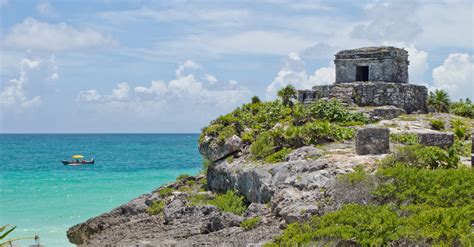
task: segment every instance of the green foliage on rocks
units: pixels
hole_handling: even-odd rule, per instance
[[[253,229],[257,227],[261,220],[261,217],[257,217],[252,217],[245,220],[240,223],[240,227],[244,229],[246,231]]]
[[[163,188],[161,189],[160,189],[158,193],[159,193],[160,197],[166,197],[172,194],[173,191],[174,193],[175,189],[171,188]]]
[[[453,128],[453,132],[458,140],[464,140],[468,138],[470,136],[471,130],[469,127],[469,125],[460,119],[453,119],[451,122],[451,124]]]
[[[175,179],[178,181],[187,179],[191,177],[190,175],[186,174],[181,174]]]
[[[402,147],[394,151],[394,153],[390,155],[380,162],[383,167],[389,167],[401,164],[412,167],[432,169],[441,168],[457,168],[460,159],[454,148],[451,148],[447,150],[442,149],[438,147],[430,146],[425,146],[418,144],[414,145],[410,145]]]
[[[402,133],[398,134],[392,133],[390,135],[390,139],[392,142],[404,144],[409,145],[414,145],[418,143],[418,136],[414,133]]]
[[[208,201],[208,204],[213,205],[222,210],[223,211],[230,212],[235,214],[240,215],[246,210],[246,206],[244,202],[244,197],[237,194],[234,191],[230,190],[224,194],[220,194],[215,197],[215,198]]]
[[[244,201],[244,197],[239,195],[232,190],[228,190],[225,194],[219,194],[212,198],[207,194],[201,193],[191,195],[188,199],[188,206],[195,206],[212,205],[218,208],[223,211],[230,212],[239,215],[243,214],[247,207]]]
[[[431,120],[430,123],[430,127],[435,130],[444,130],[445,128],[445,124],[443,120],[438,120],[434,119],[436,120]]]
[[[266,157],[265,160],[266,163],[275,163],[280,162],[285,160],[292,150],[293,149],[289,148],[284,147],[284,148]]]
[[[285,94],[285,100],[282,94],[281,100],[277,100],[268,102],[261,102],[255,99],[253,103],[243,105],[232,112],[226,115],[221,116],[215,120],[208,126],[204,128],[200,137],[200,142],[204,141],[206,135],[220,142],[224,142],[228,138],[234,135],[239,136],[244,143],[251,146],[251,151],[254,157],[259,160],[264,160],[269,156],[282,150],[294,149],[305,145],[316,144],[324,142],[339,141],[350,139],[354,136],[354,130],[345,126],[359,125],[369,121],[360,113],[353,113],[348,110],[339,102],[335,100],[320,100],[307,105],[303,105],[298,102],[293,102],[294,95],[287,89],[289,96]]]
[[[162,200],[158,201],[153,201],[151,205],[146,209],[146,212],[150,215],[156,215],[160,213],[161,213],[165,206],[165,202]]]
[[[450,112],[453,114],[460,116],[469,118],[474,119],[474,105],[468,97],[465,101],[461,99],[459,102],[457,102],[451,103],[450,108]]]
[[[341,209],[322,216],[316,216],[304,223],[294,223],[289,225],[275,241],[274,246],[292,246],[340,243],[345,241],[366,246],[395,245],[399,244],[412,245],[416,244],[427,245],[456,246],[463,245],[467,246],[474,240],[472,223],[474,219],[474,171],[470,169],[438,169],[432,170],[415,168],[404,165],[380,169],[375,176],[361,170],[343,176],[357,184],[365,180],[370,180],[370,176],[374,176],[378,184],[372,191],[373,199],[366,205],[346,204]]]

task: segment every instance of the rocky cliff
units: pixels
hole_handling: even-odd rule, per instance
[[[276,236],[290,223],[303,221],[314,215],[321,215],[339,208],[345,203],[364,203],[371,195],[363,189],[351,188],[337,180],[339,175],[354,171],[355,167],[362,165],[365,170],[372,171],[376,168],[377,162],[385,157],[387,153],[362,155],[356,153],[356,141],[352,139],[335,142],[326,142],[316,145],[304,145],[289,152],[281,161],[272,164],[253,158],[248,144],[238,135],[231,135],[223,140],[211,135],[205,135],[201,138],[199,150],[210,163],[206,173],[193,177],[189,177],[168,185],[161,187],[149,194],[142,195],[118,208],[70,228],[67,234],[70,242],[82,246],[124,245],[129,246],[154,246],[167,245],[182,246],[201,245],[224,246],[247,246],[252,243],[258,246],[270,241]],[[424,114],[397,117],[389,114],[392,119],[373,123],[371,127],[381,127],[389,129],[391,133],[413,133],[424,136],[424,133],[438,134],[433,138],[449,139],[453,134],[430,130],[429,122],[432,117]],[[243,196],[246,209],[241,213],[233,213],[223,210],[217,206],[205,203],[226,191],[234,191]],[[157,213],[151,214],[148,210],[157,202],[162,203]],[[259,219],[249,227],[242,223],[252,219]],[[390,149],[399,144],[391,141]],[[354,126],[355,130],[369,126]],[[425,139],[432,140],[431,135],[426,135]],[[377,120],[385,117],[376,115]]]

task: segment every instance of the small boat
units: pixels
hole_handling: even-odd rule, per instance
[[[76,166],[81,165],[94,164],[94,158],[92,158],[89,160],[84,160],[84,156],[80,155],[73,155],[72,158],[74,160],[62,160],[62,163],[65,165]]]

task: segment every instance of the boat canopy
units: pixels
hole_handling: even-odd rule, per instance
[[[82,155],[73,155],[72,158],[75,159],[82,159],[85,157]]]

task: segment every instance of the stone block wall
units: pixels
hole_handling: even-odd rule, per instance
[[[359,129],[356,135],[355,140],[356,153],[359,155],[374,154],[382,154],[389,153],[390,149],[389,144],[389,129],[385,128],[365,128],[363,129]]]
[[[427,112],[426,101],[428,93],[426,86],[398,83],[376,82],[356,82],[354,83],[342,83],[330,85],[316,86],[311,90],[300,90],[298,98],[300,102],[307,103],[320,99],[337,99],[347,104],[351,104],[361,106],[377,106],[392,105],[404,109],[407,113],[420,112]]]

